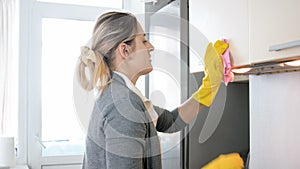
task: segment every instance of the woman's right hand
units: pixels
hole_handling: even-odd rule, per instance
[[[205,76],[202,80],[202,84],[198,90],[192,95],[192,98],[198,102],[206,106],[210,106],[212,103],[217,93],[223,78],[224,72],[223,60],[222,59],[219,53],[220,49],[221,48],[217,48],[213,47],[212,43],[209,43],[205,54],[204,61],[205,66],[204,67],[204,72]],[[222,47],[224,46],[219,46]]]

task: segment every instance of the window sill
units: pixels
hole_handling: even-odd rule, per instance
[[[19,165],[17,166],[16,166],[12,168],[9,169],[29,169],[27,165]]]

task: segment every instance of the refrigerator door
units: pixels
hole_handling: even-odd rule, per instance
[[[162,1],[164,0],[156,2],[158,4],[146,3],[146,26],[145,30],[148,35],[148,39],[153,45],[155,49],[151,54],[153,70],[146,78],[146,94],[154,104],[160,107],[172,110],[178,107],[182,101],[186,99],[187,94],[188,72],[188,66],[185,61],[187,60],[188,55],[187,50],[182,48],[187,48],[187,43],[181,43],[184,41],[182,36],[187,37],[187,32],[182,30],[182,16],[181,9],[185,1]],[[180,169],[182,164],[181,159],[181,132],[175,133],[159,133],[161,144],[163,169]],[[185,55],[181,53],[186,52]]]

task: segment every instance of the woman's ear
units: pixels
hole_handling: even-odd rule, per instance
[[[123,59],[126,59],[129,55],[130,50],[130,46],[129,46],[125,43],[123,42],[119,44],[117,49],[120,55]]]

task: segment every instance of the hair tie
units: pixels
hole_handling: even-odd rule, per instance
[[[87,46],[83,46],[82,48],[81,46],[81,52],[80,59],[86,66],[88,63],[88,61],[90,61],[94,63],[96,63],[96,56],[93,50],[92,50],[88,47]]]

